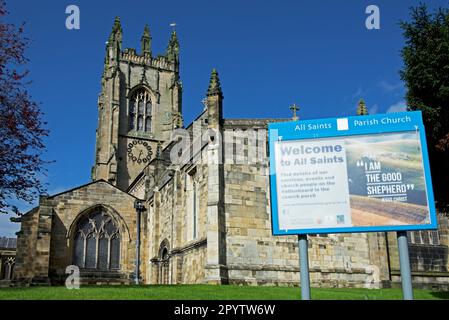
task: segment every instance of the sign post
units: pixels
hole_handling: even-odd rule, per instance
[[[271,211],[272,217],[272,232],[274,236],[291,235],[298,235],[301,289],[303,299],[310,299],[310,293],[307,251],[307,234],[323,234],[369,232],[398,232],[398,243],[404,300],[413,299],[409,257],[406,231],[417,230],[437,230],[437,220],[432,187],[425,132],[421,111],[299,121],[269,123],[269,135]]]
[[[403,294],[403,300],[413,300],[413,293],[411,273],[409,256],[407,235],[406,231],[397,232],[397,236],[399,255],[400,267],[402,288]]]
[[[306,234],[298,235],[299,254],[300,260],[300,276],[301,296],[302,300],[311,300],[310,293],[310,277],[309,273],[308,254],[308,242]]]

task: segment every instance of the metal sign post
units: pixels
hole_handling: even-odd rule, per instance
[[[397,231],[397,236],[399,255],[400,265],[401,279],[403,295],[403,300],[413,300],[413,295],[412,280],[410,268],[410,264],[409,255],[407,235],[406,231]]]
[[[134,280],[136,285],[140,285],[140,245],[141,225],[140,227],[141,219],[141,215],[145,208],[143,204],[140,200],[136,200],[134,206],[136,210],[137,215],[136,220],[136,252],[135,267]]]
[[[310,278],[309,274],[308,253],[308,242],[306,234],[298,235],[299,252],[300,262],[300,276],[301,296],[302,300],[311,300],[310,293]]]

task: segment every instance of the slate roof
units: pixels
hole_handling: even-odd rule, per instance
[[[0,249],[16,249],[17,245],[17,239],[15,238],[0,237]]]

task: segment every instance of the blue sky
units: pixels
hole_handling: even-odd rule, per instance
[[[152,47],[154,54],[164,53],[171,31],[169,24],[175,20],[181,48],[181,79],[184,87],[183,100],[184,121],[187,125],[202,109],[201,101],[205,94],[212,67],[218,69],[224,95],[224,116],[228,118],[269,117],[291,117],[290,106],[294,101],[301,106],[300,118],[307,119],[349,115],[354,114],[358,100],[363,96],[371,113],[380,113],[403,108],[405,89],[398,74],[402,66],[400,51],[404,44],[398,21],[408,19],[410,6],[418,5],[419,1],[330,1],[230,0],[226,1],[196,0],[148,1],[94,1],[74,0],[40,1],[8,0],[9,21],[16,23],[26,21],[26,35],[33,40],[28,51],[30,78],[33,82],[29,89],[33,98],[41,104],[51,133],[46,142],[48,151],[44,157],[53,161],[45,178],[50,195],[90,181],[90,170],[94,160],[95,132],[97,121],[97,104],[106,42],[116,15],[120,16],[123,29],[123,48],[132,47],[140,50],[140,39],[145,24],[149,24],[153,40]],[[81,30],[65,29],[66,7],[72,4],[79,6],[81,15]],[[366,7],[373,4],[380,8],[380,30],[366,30]],[[19,225],[8,223],[9,217],[2,216],[0,220],[0,235],[13,236]],[[447,6],[448,1],[425,1],[430,7]],[[20,203],[23,209],[31,207]]]

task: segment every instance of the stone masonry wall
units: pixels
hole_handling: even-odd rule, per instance
[[[413,285],[417,288],[427,288],[429,289],[436,288],[449,289],[449,283],[449,218],[444,214],[438,213],[438,231],[415,231],[408,233],[409,247],[409,251]],[[391,266],[392,285],[397,287],[400,286],[400,269],[396,233],[389,233],[388,235]]]
[[[299,262],[297,241],[296,237],[289,236],[275,237],[271,235],[271,219],[269,197],[269,177],[267,164],[233,164],[227,163],[224,167],[225,184],[226,240],[227,255],[226,259],[230,283],[261,284],[274,284],[297,285],[299,281]],[[379,287],[384,275],[379,267],[373,264],[372,260],[379,261],[381,253],[384,248],[371,244],[368,234],[343,234],[324,237],[310,237],[309,248],[309,259],[312,285],[338,287],[350,286],[357,287]],[[235,142],[243,144],[243,156],[247,157],[253,153],[247,150],[247,142],[242,140]],[[266,148],[262,148],[263,152],[262,159],[267,159]],[[225,152],[234,152],[229,147]],[[247,159],[239,159],[244,163]]]
[[[72,264],[73,231],[80,216],[98,208],[104,209],[118,221],[121,235],[120,270],[127,278],[134,271],[134,259],[136,232],[136,215],[134,207],[135,198],[123,192],[103,181],[98,181],[51,197],[42,197],[39,209],[23,217],[21,233],[19,237],[18,252],[20,256],[18,270],[16,274],[16,279],[27,279],[34,282],[40,278],[49,278],[53,281],[60,282],[66,277],[65,270],[67,266]]]
[[[18,235],[15,274],[15,279],[21,281],[30,280],[34,275],[34,261],[39,258],[36,255],[36,249],[38,225],[37,223],[39,215],[37,207],[21,217],[21,229]]]
[[[48,198],[47,201],[53,208],[52,234],[49,271],[51,277],[60,278],[65,276],[65,268],[72,263],[72,243],[73,235],[70,234],[72,226],[79,216],[95,206],[100,204],[119,221],[121,236],[121,245],[120,258],[121,272],[128,276],[134,271],[135,248],[136,232],[136,212],[134,208],[134,198],[105,182],[99,181],[78,189]]]
[[[187,166],[173,171],[171,177],[161,178],[162,184],[157,185],[153,194],[148,201],[149,212],[148,217],[148,250],[149,254],[148,277],[147,283],[157,284],[160,280],[162,258],[160,251],[164,245],[168,243],[169,259],[169,268],[170,272],[169,283],[173,284],[180,283],[201,283],[204,279],[204,271],[206,248],[206,229],[207,191],[207,180],[208,166],[199,164]],[[197,189],[197,235],[193,238],[191,229],[193,223],[189,206],[192,206],[193,196],[189,179],[195,181]]]

